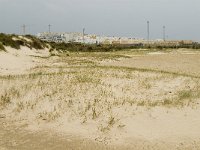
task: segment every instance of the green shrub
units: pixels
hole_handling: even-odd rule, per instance
[[[5,51],[5,49],[2,43],[0,41],[0,51],[3,50]]]
[[[13,37],[15,37],[15,35],[9,35],[1,33],[0,36],[0,42],[5,46],[9,46],[13,48],[18,49],[20,48],[20,43],[22,42],[13,40]]]
[[[0,96],[0,107],[3,106],[3,107],[7,105],[7,104],[11,102],[11,99],[8,93],[4,93],[4,94]]]
[[[3,49],[4,51],[4,46],[9,46],[16,49],[20,49],[20,46],[26,46],[30,48],[41,49],[43,49],[48,46],[47,45],[44,41],[42,41],[39,39],[31,35],[26,35],[25,37],[31,40],[32,41],[28,41],[22,38],[20,40],[18,36],[13,34],[11,35],[0,33],[0,43],[1,41],[0,49]],[[16,38],[15,40],[12,38]]]
[[[43,41],[34,36],[30,35],[26,35],[24,36],[32,41],[27,43],[29,44],[31,48],[39,49],[43,49],[48,46],[47,45],[44,41]]]

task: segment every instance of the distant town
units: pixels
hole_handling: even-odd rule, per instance
[[[103,44],[122,45],[129,45],[148,44],[161,45],[175,46],[179,46],[180,44],[191,45],[195,43],[191,40],[166,40],[164,39],[150,40],[139,38],[120,37],[112,36],[103,36],[92,34],[88,34],[75,32],[71,32],[67,33],[67,32],[62,33],[52,32],[44,32],[42,33],[38,33],[37,36],[40,39],[44,41],[50,42],[63,43],[76,43],[95,44]]]

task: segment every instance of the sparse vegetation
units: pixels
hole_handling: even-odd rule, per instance
[[[30,42],[28,42],[29,47],[32,48],[39,49],[43,49],[47,47],[48,47],[48,43],[47,45],[46,43],[31,35],[25,35],[26,38],[30,40]]]
[[[12,39],[16,36],[15,35],[11,35],[3,34],[1,32],[0,37],[0,42],[1,42],[3,46],[9,46],[13,48],[18,49],[20,48],[20,45],[24,45],[24,42],[21,40],[20,39],[14,40]]]
[[[5,51],[5,49],[2,43],[0,41],[0,52],[1,50]]]
[[[125,68],[110,67],[84,66],[74,67],[74,63],[72,66],[58,68],[59,72],[48,72],[55,67],[43,68],[35,68],[33,74],[13,76],[3,76],[0,78],[0,82],[4,81],[1,87],[1,91],[5,90],[8,87],[12,87],[7,90],[7,94],[2,94],[1,99],[1,106],[5,108],[5,106],[9,107],[9,105],[16,105],[15,110],[16,112],[21,113],[26,110],[32,112],[33,108],[35,117],[48,122],[53,121],[63,116],[63,114],[67,114],[71,118],[79,118],[80,123],[86,123],[90,121],[98,122],[102,122],[102,124],[96,126],[100,131],[105,132],[111,130],[114,126],[118,127],[116,116],[112,113],[114,109],[124,108],[124,110],[131,109],[134,107],[181,107],[188,106],[193,103],[195,98],[199,98],[199,82],[199,78],[187,77],[182,76],[182,82],[178,82],[178,86],[182,87],[179,89],[169,89],[174,91],[173,93],[165,94],[165,86],[171,86],[171,83],[167,83],[161,87],[157,86],[161,82],[166,80],[175,81],[179,79],[180,75],[176,74],[176,75],[168,73],[158,72]],[[184,90],[184,82],[186,79],[190,83],[196,83],[196,86],[190,90]],[[109,119],[105,120],[106,114],[112,114]],[[120,118],[126,114],[119,114]],[[132,115],[127,112],[126,115]]]
[[[189,90],[182,90],[184,91],[179,91],[178,94],[178,99],[181,100],[188,99],[193,97],[193,91]]]
[[[11,102],[11,100],[10,95],[6,92],[2,94],[0,98],[0,107],[4,107]]]
[[[4,51],[5,47],[3,46],[9,46],[15,49],[20,49],[20,46],[26,46],[32,49],[32,48],[39,49],[43,49],[48,46],[47,45],[46,43],[40,40],[33,36],[29,35],[23,36],[25,37],[12,34],[13,35],[11,35],[0,33],[0,49],[3,49]]]

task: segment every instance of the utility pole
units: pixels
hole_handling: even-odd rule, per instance
[[[22,25],[22,32],[24,36],[26,33],[26,25],[24,25],[26,24]]]
[[[163,41],[166,41],[166,30],[165,32],[166,27],[164,25],[163,28]]]
[[[150,23],[151,22],[147,21],[147,39],[149,44],[150,36],[150,32],[149,25]]]
[[[51,25],[50,24],[48,25],[49,29],[49,34],[51,31]]]
[[[85,34],[85,28],[83,28],[83,43],[85,43],[85,36],[84,38]]]

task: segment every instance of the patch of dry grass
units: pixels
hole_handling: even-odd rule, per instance
[[[120,124],[120,118],[133,115],[129,111],[136,107],[180,107],[188,106],[192,103],[194,105],[195,99],[200,98],[200,85],[199,78],[194,78],[187,76],[181,76],[177,74],[172,74],[165,72],[152,71],[141,69],[135,69],[115,67],[89,66],[83,66],[63,66],[43,67],[35,68],[33,73],[27,75],[5,76],[0,77],[0,81],[1,85],[0,90],[0,107],[5,110],[9,107],[11,114],[16,117],[22,115],[24,119],[31,119],[36,120],[51,122],[63,117],[67,117],[76,120],[80,120],[80,123],[85,124],[92,122],[96,122],[97,129],[102,132],[106,132],[115,127],[123,127],[124,125]],[[115,111],[123,108],[123,111],[118,111],[118,114],[114,113]],[[76,65],[81,62],[75,62]],[[185,88],[189,86],[187,90]]]

